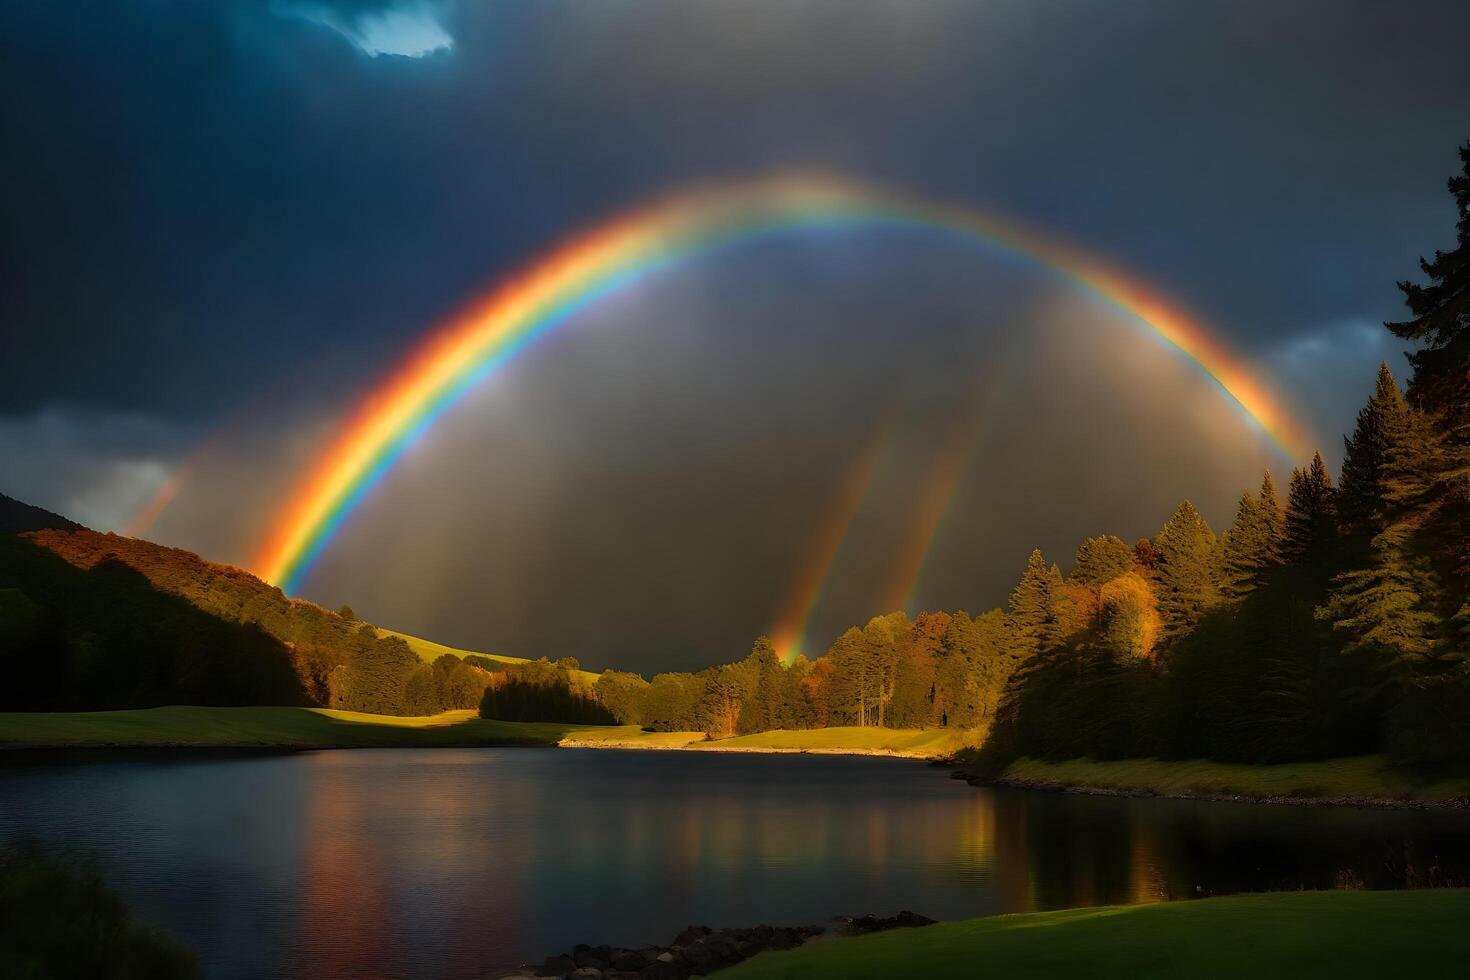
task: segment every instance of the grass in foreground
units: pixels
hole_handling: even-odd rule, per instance
[[[399,747],[552,745],[580,726],[551,723],[504,722],[479,719],[474,711],[464,710],[419,717],[399,717],[326,709],[279,707],[213,707],[173,706],[159,708],[115,711],[54,713],[0,713],[0,745],[79,747],[84,746],[130,746],[271,747],[294,748],[321,747]]]
[[[1003,778],[1069,788],[1091,788],[1176,795],[1219,795],[1255,797],[1360,798],[1436,801],[1470,796],[1470,774],[1417,780],[1414,773],[1392,767],[1381,754],[1349,758],[1268,765],[1218,763],[1201,760],[1171,761],[1152,759],[1131,759],[1111,761],[1075,760],[1053,763],[1023,757],[1004,771]]]
[[[1470,954],[1470,889],[1387,892],[1323,892],[1256,894],[1152,905],[1082,909],[992,917],[809,944],[795,950],[764,954],[719,974],[728,980],[859,980],[865,978],[989,976],[1015,978],[1089,977],[1098,980],[1155,977],[1221,978],[1263,980],[1306,977],[1363,978],[1460,975]]]

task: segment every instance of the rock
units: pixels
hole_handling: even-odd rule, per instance
[[[686,945],[682,950],[682,955],[695,974],[703,975],[709,973],[719,965],[724,965],[719,963],[704,940],[699,940]]]
[[[920,927],[934,924],[938,921],[908,910],[904,910],[899,912],[896,918],[895,926],[902,928]]]
[[[568,976],[568,980],[604,980],[604,973],[601,969],[592,967],[581,967],[571,972]]]
[[[571,956],[562,955],[548,957],[543,963],[539,972],[544,975],[563,977],[577,969],[577,964]]]
[[[628,972],[637,972],[653,962],[659,950],[653,947],[643,947],[635,950],[621,949],[615,948],[611,950],[610,965],[617,970]]]
[[[579,946],[573,953],[573,958],[578,968],[594,968],[600,971],[605,971],[610,965],[610,960],[605,949],[601,949]]]
[[[665,951],[655,956],[656,960],[666,963],[672,963],[675,961],[675,957],[673,953],[669,951]]]
[[[640,980],[686,980],[691,975],[687,967],[677,963],[660,960],[656,960],[642,969],[639,973]]]
[[[708,936],[712,931],[709,927],[701,926],[688,926],[673,939],[673,946],[688,946],[699,940]]]

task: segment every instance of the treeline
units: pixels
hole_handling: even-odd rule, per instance
[[[1009,688],[988,750],[998,761],[1021,753],[1046,757],[1148,755],[1246,760],[1293,759],[1385,749],[1400,760],[1425,764],[1470,761],[1470,440],[1470,149],[1460,149],[1464,172],[1448,183],[1459,214],[1457,248],[1420,262],[1427,283],[1400,283],[1411,318],[1385,325],[1394,335],[1420,344],[1409,357],[1413,373],[1405,394],[1385,364],[1346,444],[1342,469],[1335,485],[1319,455],[1292,476],[1283,511],[1270,484],[1242,496],[1231,527],[1218,538],[1186,503],[1153,540],[1135,548],[1136,574],[1149,586],[1164,642],[1154,655],[1129,657],[1108,639],[1105,619],[1087,619],[1042,645]]]
[[[50,526],[0,537],[0,671],[13,682],[0,687],[0,706],[7,710],[93,710],[174,704],[319,706],[406,716],[477,706],[498,662],[481,657],[473,664],[448,655],[424,664],[400,637],[382,636],[374,626],[296,599],[239,569],[205,561],[191,553],[113,534],[101,534],[64,521],[65,527]],[[20,524],[45,514],[47,525],[64,520],[6,499],[0,511]]]
[[[794,729],[849,725],[973,728],[987,724],[994,715],[1004,682],[1020,659],[1011,645],[1008,619],[998,611],[973,619],[964,613],[922,613],[911,621],[901,612],[874,618],[861,628],[848,629],[823,657],[783,664],[769,639],[761,636],[745,659],[694,673],[665,672],[648,681],[636,674],[608,670],[598,679],[593,692],[621,724],[637,724],[656,731],[702,731],[715,738],[781,728]]]
[[[481,698],[479,711],[481,718],[511,721],[546,721],[576,724],[609,725],[618,723],[618,719],[594,693],[576,679],[580,666],[576,659],[568,657],[552,663],[543,658],[538,661],[507,665],[490,678]]]

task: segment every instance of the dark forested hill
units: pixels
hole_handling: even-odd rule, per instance
[[[417,714],[476,706],[488,675],[452,656],[425,665],[401,638],[382,636],[375,627],[290,597],[245,571],[146,541],[92,531],[63,518],[7,497],[0,501],[0,526],[16,529],[0,533],[0,669],[6,677],[0,707],[12,710],[69,710],[143,707],[174,703],[209,705],[312,705],[391,714]]]
[[[82,525],[56,514],[15,499],[0,492],[0,534],[11,534],[48,529],[72,530],[82,529]]]

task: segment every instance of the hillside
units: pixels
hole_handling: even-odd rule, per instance
[[[289,596],[242,569],[207,561],[192,553],[133,538],[92,531],[64,518],[7,497],[0,497],[0,526],[14,531],[0,535],[0,659],[14,681],[0,698],[0,707],[22,710],[130,709],[168,704],[317,706],[382,714],[418,715],[476,706],[490,673],[456,657],[428,656],[422,640],[417,653],[405,639]]]
[[[59,515],[0,493],[0,534],[15,534],[46,529],[76,530],[83,529],[82,525]]]
[[[533,663],[529,659],[481,652],[452,647],[405,633],[378,627],[378,632],[380,636],[402,639],[417,656],[426,663],[431,663],[446,655],[461,659],[472,658],[483,658],[498,664],[513,665]],[[601,674],[579,669],[570,672],[572,679],[590,688],[595,685]]]

